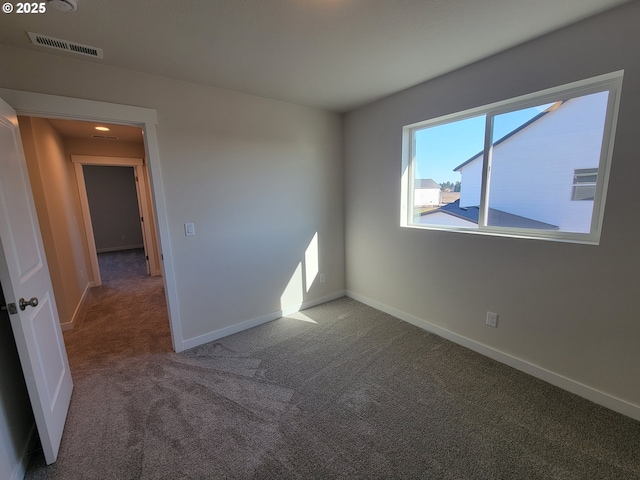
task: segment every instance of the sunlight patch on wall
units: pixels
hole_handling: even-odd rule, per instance
[[[305,258],[304,263],[305,269],[306,291],[308,293],[318,274],[319,270],[318,247],[318,233],[316,232],[305,252]]]
[[[282,315],[286,315],[298,311],[302,305],[304,297],[302,266],[302,262],[299,262],[285,289],[284,290],[280,300]]]
[[[304,259],[299,262],[281,296],[280,301],[282,315],[285,316],[289,315],[300,310],[304,302],[305,293],[308,293],[319,274],[319,259],[318,232],[315,232],[304,253]]]

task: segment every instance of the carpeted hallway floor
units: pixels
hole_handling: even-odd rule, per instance
[[[221,478],[290,479],[376,478],[447,479],[640,479],[640,423],[600,407],[347,298],[343,298],[179,354],[172,354],[161,279],[144,276],[144,265],[123,278],[102,274],[106,284],[92,291],[80,324],[65,335],[75,387],[58,461],[47,468],[40,454],[32,460],[27,479],[214,479]]]
[[[90,290],[75,329],[65,332],[65,340],[74,381],[85,375],[84,371],[108,367],[118,360],[132,358],[157,353],[170,353],[172,349],[162,278],[148,276],[143,248],[98,254],[102,281],[102,286]]]

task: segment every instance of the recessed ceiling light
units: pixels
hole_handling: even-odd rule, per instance
[[[96,130],[101,131],[107,131],[111,130],[107,127],[102,126],[99,126],[95,127]]]

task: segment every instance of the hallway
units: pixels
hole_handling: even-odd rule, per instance
[[[148,354],[172,352],[171,341],[162,277],[147,276],[143,249],[136,249],[98,254],[103,285],[90,289],[74,329],[65,332],[64,336],[73,378],[76,383],[87,373],[106,367],[118,360]]]

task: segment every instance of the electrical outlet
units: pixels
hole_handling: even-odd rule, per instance
[[[325,275],[324,273],[320,273],[319,276],[319,283],[324,283],[325,281]]]
[[[184,224],[185,231],[185,235],[188,236],[196,236],[194,223],[189,222]]]
[[[488,311],[487,313],[486,320],[486,324],[492,327],[497,328],[498,324],[498,314],[493,312]]]

